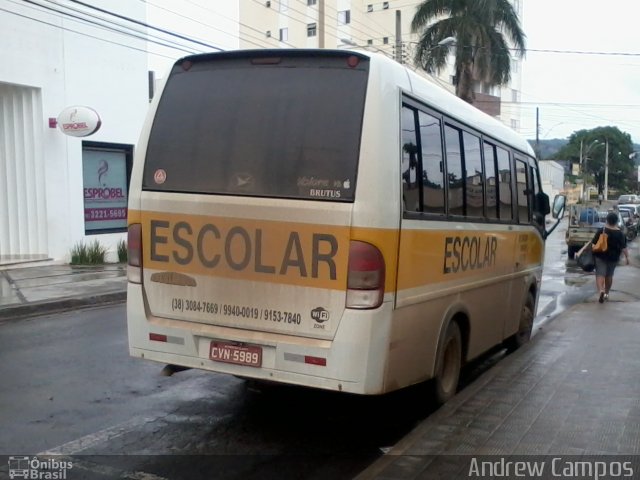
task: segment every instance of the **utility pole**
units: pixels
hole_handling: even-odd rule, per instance
[[[608,172],[609,162],[608,149],[609,151],[608,144],[608,139],[609,138],[605,139],[605,162],[604,183],[604,200],[607,201],[608,199]]]
[[[401,23],[401,10],[396,10],[395,23],[395,60],[399,63],[403,64],[402,51],[402,46]]]
[[[319,14],[318,28],[319,40],[318,38],[319,44],[319,48],[325,48],[325,37],[326,31],[325,33],[326,28],[325,21],[325,0],[319,0],[318,10]]]
[[[540,155],[539,136],[539,129],[540,131],[539,124],[539,107],[536,107],[536,156],[537,156],[539,160]]]

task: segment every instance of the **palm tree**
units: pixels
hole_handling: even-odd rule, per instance
[[[504,85],[510,81],[511,71],[511,59],[510,48],[504,35],[510,40],[517,56],[523,57],[525,52],[525,36],[516,13],[509,0],[424,0],[418,7],[411,26],[414,33],[421,33],[415,56],[415,63],[429,73],[436,73],[446,66],[448,48],[438,43],[449,37],[456,37],[455,51],[456,95],[472,104],[474,99],[473,80],[483,81],[491,85]]]

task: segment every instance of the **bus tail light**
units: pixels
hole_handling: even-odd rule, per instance
[[[128,249],[127,256],[128,260],[127,273],[128,281],[134,283],[142,283],[142,235],[141,224],[129,224],[127,244]]]
[[[379,307],[382,303],[384,295],[385,273],[385,265],[383,256],[379,249],[372,245],[364,242],[356,241],[351,241],[349,252],[346,307],[357,309],[371,309]]]

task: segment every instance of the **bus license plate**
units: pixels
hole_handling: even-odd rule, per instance
[[[242,346],[230,344],[222,342],[218,342],[212,341],[210,347],[210,359],[216,361],[241,365],[255,367],[260,367],[262,359],[262,348],[255,346]]]

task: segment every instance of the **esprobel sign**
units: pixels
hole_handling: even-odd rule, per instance
[[[85,137],[97,132],[101,125],[101,120],[97,112],[91,108],[84,106],[72,106],[64,109],[57,118],[57,126],[66,135],[77,137]]]

